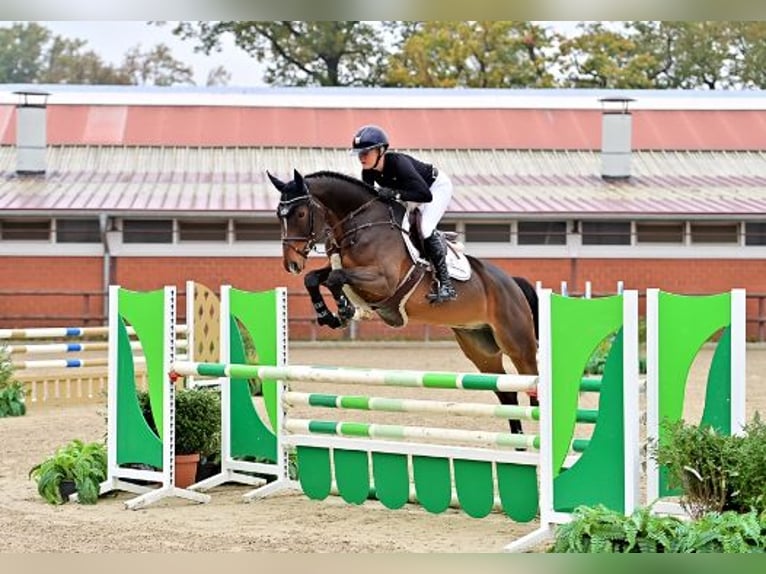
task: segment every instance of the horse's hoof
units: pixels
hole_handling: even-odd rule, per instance
[[[339,318],[334,315],[328,313],[327,315],[318,317],[316,322],[321,326],[325,326],[329,327],[333,329],[337,329],[343,326],[342,322]]]
[[[351,306],[346,306],[348,307],[343,307],[338,309],[338,315],[342,321],[346,322],[354,318],[356,311],[355,307]]]

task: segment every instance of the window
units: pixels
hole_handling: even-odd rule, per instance
[[[746,245],[758,246],[762,246],[766,245],[766,222],[747,222],[745,225],[745,241]]]
[[[637,243],[665,243],[682,244],[684,241],[684,222],[636,222],[636,233]]]
[[[467,223],[465,226],[465,236],[467,242],[502,242],[506,243],[510,242],[511,236],[511,226],[507,223],[488,224]]]
[[[698,244],[711,244],[715,243],[730,244],[738,244],[738,223],[709,223],[691,222],[691,242]]]
[[[123,243],[173,243],[173,222],[170,220],[123,220]]]
[[[178,225],[179,241],[187,241],[204,242],[208,241],[223,242],[227,241],[228,220],[220,221],[179,221]]]
[[[630,222],[618,221],[582,221],[582,245],[631,245],[631,226]]]
[[[566,222],[550,221],[520,221],[518,224],[518,245],[566,245],[567,239],[566,233],[567,229]]]
[[[280,223],[255,221],[234,221],[234,235],[236,241],[280,241],[281,237]]]
[[[455,233],[457,233],[457,224],[453,222],[440,222],[437,227],[441,231]]]
[[[56,243],[101,243],[101,236],[99,222],[97,219],[56,219]]]
[[[4,220],[0,221],[0,239],[12,241],[50,241],[51,220],[22,220]]]

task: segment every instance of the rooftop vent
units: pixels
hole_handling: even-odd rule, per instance
[[[42,91],[28,90],[13,92],[20,97],[16,108],[17,116],[16,143],[17,149],[17,163],[16,172],[20,175],[33,175],[44,174],[46,170],[46,147],[47,143],[46,130],[46,115],[47,99],[50,94]]]
[[[600,98],[602,105],[602,125],[601,174],[603,179],[626,179],[630,177],[632,118],[628,108],[630,102],[636,101],[632,98],[620,97]]]

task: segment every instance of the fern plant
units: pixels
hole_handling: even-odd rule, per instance
[[[86,443],[76,438],[63,446],[58,448],[53,455],[44,461],[32,467],[29,472],[29,477],[36,481],[38,492],[46,501],[52,504],[62,504],[67,501],[61,495],[61,484],[67,481],[72,481],[80,503],[87,504],[95,504],[98,498],[100,485],[106,478],[107,472],[107,454],[105,444],[98,442]]]
[[[572,521],[557,528],[555,541],[549,552],[586,553],[655,553],[666,552],[671,546],[677,531],[681,525],[681,521],[673,517],[662,517],[653,515],[648,507],[636,510],[631,516],[626,516],[600,505],[593,507],[581,506],[574,510]]]

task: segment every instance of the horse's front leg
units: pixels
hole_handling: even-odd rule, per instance
[[[367,303],[379,300],[388,296],[388,292],[391,288],[389,279],[376,267],[363,267],[347,268],[333,269],[328,277],[326,283],[327,288],[332,292],[338,302],[338,313],[341,318],[350,319],[354,317],[356,309],[352,302],[347,299],[342,290],[346,284],[352,289]],[[366,295],[375,296],[371,301],[366,299]],[[341,296],[345,301],[345,306],[341,301]]]
[[[343,291],[343,287],[346,283],[344,273],[338,270],[334,270],[325,280],[324,284],[334,297],[337,307],[338,316],[341,326],[345,326],[355,315],[356,309]]]
[[[327,306],[320,290],[320,286],[325,284],[332,269],[329,265],[324,267],[307,273],[304,279],[304,284],[312,302],[317,318],[317,323],[321,326],[327,326],[333,329],[339,328],[343,326],[343,321],[337,316],[333,314]]]

